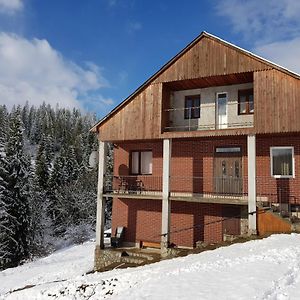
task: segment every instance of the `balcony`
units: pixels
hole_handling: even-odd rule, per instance
[[[168,117],[168,122],[164,128],[164,131],[168,132],[175,131],[186,131],[209,130],[227,129],[242,128],[249,128],[253,127],[253,115],[237,115],[237,103],[235,102],[233,103],[228,103],[227,108],[229,116],[228,117],[226,113],[222,115],[218,114],[215,104],[209,104],[198,106],[191,108],[180,107],[165,109],[163,114]],[[200,111],[201,117],[197,118],[191,118],[195,111]]]
[[[253,127],[254,100],[253,95],[253,73],[242,73],[223,76],[216,76],[191,80],[185,80],[165,83],[163,87],[162,98],[163,103],[162,108],[162,132],[204,131],[249,128]]]
[[[228,178],[218,177],[195,177],[171,176],[170,181],[170,200],[175,201],[181,201],[201,203],[214,203],[221,204],[244,205],[248,205],[248,181],[247,177],[232,177]],[[106,175],[104,193],[106,197],[110,197],[115,196],[119,198],[152,199],[162,200],[162,177],[149,175],[127,176],[110,176]],[[270,207],[290,211],[294,207],[299,207],[300,200],[298,196],[290,190],[286,180],[278,180],[267,177],[257,177],[256,181],[257,189],[257,206]]]
[[[172,176],[170,179],[170,200],[205,203],[235,204],[246,205],[248,200],[247,195],[243,193],[243,179],[239,178],[217,178],[215,177],[210,180],[202,177],[188,177]],[[107,196],[116,196],[120,198],[156,199],[162,199],[162,177],[149,175],[139,176],[106,176],[104,194]]]

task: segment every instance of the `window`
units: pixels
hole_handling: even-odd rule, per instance
[[[241,147],[216,147],[215,151],[217,152],[215,153],[240,153],[241,151]]]
[[[254,112],[254,106],[253,89],[249,89],[245,90],[239,90],[238,95],[238,113],[239,115],[248,114],[253,114]]]
[[[292,147],[271,147],[270,153],[271,155],[271,175],[276,178],[289,178],[294,177],[294,148]]]
[[[152,174],[152,151],[132,151],[131,154],[131,174],[138,175],[138,174],[145,175]]]
[[[200,95],[193,95],[191,96],[186,96],[185,99],[184,119],[195,119],[200,118]]]

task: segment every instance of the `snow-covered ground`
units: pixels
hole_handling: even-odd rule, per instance
[[[55,253],[48,257],[22,266],[4,271],[0,273],[0,299],[7,299],[138,299],[279,299],[300,299],[300,234],[285,235],[274,235],[266,239],[252,241],[242,244],[237,244],[202,253],[160,262],[142,267],[83,275],[92,268],[94,246],[91,242]],[[9,291],[36,284],[36,286],[11,293]]]

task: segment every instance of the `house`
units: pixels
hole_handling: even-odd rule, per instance
[[[103,210],[106,197],[113,197],[112,228],[125,227],[124,245],[138,246],[143,245],[159,245],[164,252],[170,246],[185,247],[195,247],[197,242],[219,242],[230,236],[292,230],[283,217],[284,213],[289,214],[298,212],[300,201],[300,79],[299,75],[208,33],[203,32],[132,94],[93,127],[99,138],[99,171],[96,249],[103,248]],[[107,142],[114,143],[114,171],[112,176],[105,173],[105,146]],[[264,213],[266,207],[282,213],[282,217]],[[109,187],[103,188],[104,180],[112,182]]]

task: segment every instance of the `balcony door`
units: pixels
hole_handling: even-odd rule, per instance
[[[217,194],[224,195],[239,196],[243,193],[242,170],[242,157],[239,153],[229,152],[221,152],[215,154],[214,161],[214,192]],[[230,150],[239,149],[238,146],[234,148],[216,148],[219,149],[228,149]]]
[[[216,129],[223,129],[228,127],[228,100],[227,93],[217,93],[216,106]]]

